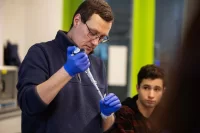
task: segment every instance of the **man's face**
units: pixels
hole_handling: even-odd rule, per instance
[[[155,80],[149,79],[143,79],[139,87],[137,84],[138,97],[138,100],[144,108],[155,108],[156,106],[160,101],[164,91],[163,82],[163,80],[158,78],[159,79],[153,79]]]
[[[110,30],[112,26],[112,22],[107,22],[101,18],[98,14],[93,14],[88,21],[86,21],[85,25],[81,20],[81,15],[79,14],[75,16],[74,21],[74,30],[75,36],[73,39],[73,41],[77,44],[79,48],[83,48],[87,54],[88,54],[93,51],[96,46],[100,43],[99,38],[101,41],[103,37],[108,36]]]

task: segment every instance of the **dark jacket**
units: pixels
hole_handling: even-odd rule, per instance
[[[31,47],[28,52],[23,61],[19,71],[18,82],[17,86],[18,92],[18,102],[22,111],[22,133],[101,133],[102,131],[101,119],[99,105],[100,97],[95,88],[87,76],[84,72],[80,74],[81,78],[81,82],[76,76],[71,79],[61,90],[50,104],[46,105],[40,98],[36,91],[36,86],[47,80],[56,72],[63,66],[66,61],[66,55],[67,47],[74,45],[67,39],[66,34],[62,31],[58,31],[55,39],[51,41],[43,43],[36,44]],[[95,80],[96,80],[102,94],[107,93],[107,86],[105,69],[102,61],[92,55],[89,55],[90,63],[91,63],[90,68]]]
[[[149,128],[150,124],[148,120],[139,112],[136,102],[138,98],[138,96],[137,95],[132,98],[128,98],[121,104],[123,105],[120,110],[119,110],[115,113],[116,117],[115,122],[111,129],[105,133],[148,133],[150,132]]]

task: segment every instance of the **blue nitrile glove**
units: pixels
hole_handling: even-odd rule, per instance
[[[109,93],[104,99],[100,100],[100,109],[101,113],[105,116],[109,116],[113,113],[120,109],[121,105],[122,106],[120,101],[118,97],[114,94],[113,93]]]
[[[88,68],[90,65],[89,58],[88,60],[88,55],[84,52],[80,52],[74,55],[72,55],[72,54],[76,47],[74,46],[70,46],[69,48],[68,46],[67,53],[67,61],[64,65],[64,69],[68,72],[70,76],[74,76],[75,74],[83,72],[88,69]]]

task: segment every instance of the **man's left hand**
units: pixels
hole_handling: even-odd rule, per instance
[[[100,110],[103,115],[108,116],[109,116],[113,113],[120,109],[121,105],[122,106],[120,101],[118,97],[114,94],[113,93],[109,93],[104,99],[100,100]]]

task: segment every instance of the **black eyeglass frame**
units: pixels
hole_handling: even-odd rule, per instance
[[[93,40],[98,39],[99,44],[100,43],[104,43],[108,41],[109,41],[109,37],[108,36],[104,36],[102,37],[92,32],[88,25],[87,24],[86,22],[85,24],[86,26],[89,32],[88,32],[87,36],[91,39]]]

